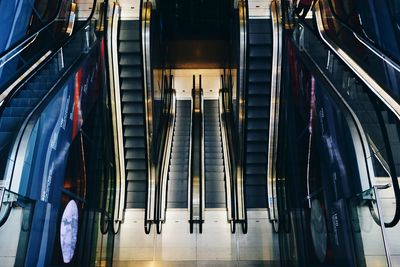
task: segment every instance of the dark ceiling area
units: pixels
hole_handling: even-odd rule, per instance
[[[222,68],[226,63],[228,59],[230,26],[231,24],[233,8],[233,0],[159,0],[159,8],[160,22],[168,48],[167,64],[172,68]]]
[[[229,37],[229,21],[231,17],[230,14],[232,11],[232,0],[163,0],[159,1],[161,21],[166,34],[166,38],[170,40],[227,40]]]

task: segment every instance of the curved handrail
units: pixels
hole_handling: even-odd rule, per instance
[[[400,191],[399,186],[396,175],[393,175],[396,173],[393,162],[388,162],[390,167],[390,177],[391,177],[396,199],[396,208],[395,214],[391,222],[385,224],[386,227],[392,227],[397,224],[400,219],[400,203],[398,200],[400,196]],[[365,81],[359,76],[360,74],[354,71],[349,62],[346,62],[346,54],[341,50],[338,52],[333,50],[333,44],[329,43],[325,43],[330,39],[324,39],[321,32],[319,35],[315,34],[311,28],[305,23],[300,25],[304,28],[308,28],[310,33],[316,37],[322,39],[323,43],[327,46],[329,51],[333,51],[337,55],[338,59],[345,63],[354,74],[358,77],[361,82]],[[372,187],[372,177],[375,177],[371,161],[371,163],[367,164],[368,167],[367,172],[368,175],[362,175],[359,177],[368,177],[368,186],[364,185],[364,189],[368,189]],[[382,130],[383,138],[385,143],[385,147],[389,148],[388,154],[390,154],[390,147],[388,137],[386,131],[381,121],[379,123]],[[378,96],[378,98],[388,109],[400,121],[400,119],[397,115],[389,105]],[[369,155],[368,140],[364,132],[363,135],[365,140],[366,141],[362,143],[367,145],[365,149],[368,153],[368,159],[370,160],[371,155]],[[373,93],[375,93],[367,83],[364,83],[368,89],[372,91],[373,95],[377,95]],[[358,119],[357,120],[358,128],[362,129],[362,125]],[[307,50],[303,46],[303,50],[306,51]],[[316,7],[318,10],[318,3]]]
[[[37,37],[40,33],[44,31],[55,23],[59,21],[56,21],[61,9],[61,4],[62,0],[59,0],[57,8],[57,11],[53,17],[48,20],[48,22],[36,31],[30,34],[23,39],[20,40],[2,52],[0,54],[0,66],[1,68],[4,64],[3,63],[5,58],[10,55],[14,55],[15,51],[18,51],[17,54],[21,53],[26,47],[26,45],[28,45],[32,43]]]
[[[169,111],[168,110],[169,118],[167,128],[166,143],[163,155],[162,161],[163,163],[160,177],[158,202],[157,204],[158,208],[157,227],[157,231],[160,235],[161,231],[161,224],[165,222],[166,215],[167,201],[167,188],[170,159],[172,147],[173,135],[176,119],[176,91],[171,88],[171,94],[171,103]],[[169,87],[173,86],[171,84]]]
[[[83,24],[70,35],[70,37],[60,44],[59,47],[53,50],[50,50],[46,53],[26,71],[22,74],[20,78],[5,89],[0,95],[0,114],[2,113],[6,105],[15,94],[20,90],[22,86],[47,64],[50,61],[60,52],[60,50],[71,42],[78,32],[85,28],[91,20],[95,13],[97,0],[93,0],[92,10],[89,16]]]
[[[316,75],[324,85],[325,90],[327,90],[329,95],[332,97],[342,112],[349,127],[349,131],[351,135],[353,142],[357,164],[359,171],[359,176],[362,177],[367,176],[369,180],[373,174],[373,170],[371,156],[369,153],[368,145],[366,135],[355,113],[339,91],[326,75],[319,65],[314,61],[312,56],[305,50],[301,46],[297,47],[298,44],[294,42],[297,50],[300,56],[306,64],[312,73]],[[390,258],[388,249],[384,224],[381,223],[383,219],[379,198],[377,194],[377,187],[370,184],[368,189],[359,193],[362,194],[369,189],[375,191],[377,208],[379,216],[377,220],[380,220],[378,224],[381,228],[385,251],[389,265],[390,267]],[[372,217],[376,219],[376,213],[371,212]],[[371,209],[370,202],[366,205]],[[311,196],[307,196],[307,202]]]
[[[246,130],[247,122],[245,118],[247,102],[246,101],[247,97],[246,82],[248,73],[247,72],[247,59],[249,53],[247,49],[248,37],[248,26],[247,22],[249,16],[248,11],[247,1],[241,0],[238,3],[240,35],[240,52],[239,65],[238,86],[239,97],[238,114],[238,126],[239,132],[238,134],[240,142],[239,141],[238,158],[236,184],[236,193],[237,198],[236,209],[236,215],[235,222],[241,223],[243,232],[247,233],[247,213],[245,193],[245,181],[246,153],[244,152],[246,147]]]
[[[376,45],[369,40],[365,38],[358,33],[346,22],[337,14],[333,6],[332,1],[333,0],[325,0],[328,4],[331,13],[335,19],[335,20],[339,21],[341,25],[353,33],[353,35],[371,51],[379,57],[388,64],[390,65],[398,71],[400,72],[400,67],[397,61],[393,59],[384,52],[383,52],[381,48],[377,48]]]
[[[107,53],[109,65],[108,63],[110,94],[113,134],[116,145],[114,145],[114,151],[116,166],[116,193],[118,196],[116,203],[115,202],[113,229],[115,223],[118,224],[118,230],[120,225],[123,221],[125,202],[125,165],[123,137],[123,132],[122,125],[116,122],[122,121],[120,87],[119,75],[118,56],[117,52],[118,50],[118,24],[121,8],[118,3],[114,2],[112,5],[112,11],[109,21],[108,19],[107,43],[110,52]]]
[[[192,150],[193,142],[193,130],[194,104],[194,93],[193,93],[195,89],[195,77],[193,74],[193,84],[191,102],[191,117],[190,122],[189,145],[188,174],[188,201],[189,215],[190,233],[194,232],[193,231],[193,208],[192,210],[193,203],[192,192],[193,192],[192,188],[193,184],[192,177],[192,154],[193,148]]]
[[[77,68],[84,57],[82,52],[69,66],[64,69],[61,75],[48,91],[38,103],[30,112],[26,117],[23,122],[19,128],[18,132],[12,140],[13,144],[9,154],[9,162],[12,162],[12,165],[8,167],[5,176],[9,177],[8,184],[11,189],[13,178],[17,170],[20,175],[22,163],[19,162],[21,159],[23,162],[26,151],[26,139],[24,139],[25,135],[29,135],[35,122],[33,122],[40,112],[50,100],[51,96],[59,89],[68,78],[72,71]],[[85,24],[80,27],[79,30],[74,32],[73,37],[79,34],[83,34],[83,30],[88,37],[92,37],[94,34],[94,32],[88,34],[87,30],[94,30],[90,27],[91,19],[94,13],[94,9],[92,12]],[[92,45],[98,44],[99,39],[94,39]],[[73,38],[71,38],[64,44],[66,45],[70,43]],[[24,152],[19,153],[19,149],[25,148]],[[59,54],[53,54],[50,60],[55,56]],[[62,50],[62,46],[58,51],[56,52],[60,52]],[[98,0],[94,0],[95,2]]]
[[[155,168],[152,159],[152,154],[151,150],[152,146],[153,121],[152,106],[152,96],[150,91],[152,87],[152,83],[151,79],[152,75],[151,70],[150,45],[150,28],[152,9],[152,5],[151,1],[143,0],[140,20],[141,22],[141,40],[143,75],[143,84],[144,106],[145,115],[144,117],[146,145],[147,182],[147,190],[146,194],[147,202],[145,209],[145,219],[144,221],[146,234],[150,233],[151,225],[155,220],[156,212],[155,208],[156,206],[156,183]]]
[[[276,170],[278,147],[279,125],[280,96],[281,80],[282,50],[282,29],[281,25],[280,2],[279,0],[271,1],[271,12],[273,35],[272,71],[271,72],[271,92],[270,111],[268,155],[267,174],[268,209],[269,217],[270,221],[274,224],[275,231],[277,231],[278,223],[277,191],[276,184],[277,183]]]
[[[231,171],[231,157],[229,151],[229,144],[228,137],[225,114],[224,105],[224,100],[223,91],[225,87],[222,81],[222,88],[219,92],[219,97],[218,101],[219,109],[219,119],[221,127],[221,134],[223,155],[223,159],[225,174],[226,193],[227,215],[227,219],[230,224],[235,224],[234,219],[235,214],[234,210],[236,205],[235,204],[234,188],[235,188],[232,178]]]
[[[199,232],[202,233],[202,226],[204,219],[205,200],[204,195],[204,114],[203,110],[204,104],[204,100],[203,91],[201,87],[201,74],[199,78],[200,83],[197,89],[195,85],[195,76],[193,76],[192,105],[192,126],[191,133],[190,166],[190,174],[189,178],[190,190],[189,197],[190,209],[189,213],[190,217],[189,221],[190,225],[190,233],[193,233],[193,224],[199,224]]]
[[[400,104],[385,89],[379,85],[377,81],[369,74],[352,58],[335,43],[329,37],[324,26],[322,15],[321,6],[320,2],[315,3],[315,18],[317,26],[318,32],[321,38],[331,49],[336,54],[342,59],[363,82],[394,111],[398,117],[400,114]],[[388,64],[398,71],[400,76],[400,67],[392,61],[388,61],[384,58],[380,58]],[[362,41],[362,43],[366,45],[366,41],[359,36],[357,37],[356,33],[352,30],[351,32],[355,35],[357,39]],[[376,56],[378,52],[374,51],[371,46],[366,46],[367,49],[372,51]]]

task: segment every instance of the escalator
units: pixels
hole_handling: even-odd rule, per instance
[[[299,22],[294,29],[293,35],[287,39],[286,47],[287,51],[286,66],[283,71],[290,73],[285,75],[285,92],[282,97],[286,100],[283,117],[285,122],[283,127],[286,137],[281,136],[278,164],[279,168],[278,185],[280,224],[287,234],[279,234],[283,261],[288,265],[297,264],[308,266],[390,266],[396,263],[395,251],[399,248],[394,244],[397,237],[399,217],[398,153],[399,141],[399,104],[386,92],[366,74],[366,70],[360,66],[332,42],[322,31],[322,21],[316,19],[317,27],[306,20]]]
[[[122,20],[119,22],[118,45],[118,58],[121,95],[121,106],[124,148],[125,157],[126,185],[126,208],[146,208],[147,181],[147,163],[145,117],[143,87],[143,72],[141,60],[142,56],[141,52],[140,31],[140,22],[131,20]]]
[[[173,139],[172,144],[169,167],[168,178],[167,208],[188,208],[188,183],[190,150],[191,122],[191,100],[177,100],[176,109],[176,119],[174,127]]]
[[[55,81],[57,77],[58,62],[57,60],[47,65],[37,73],[34,78],[29,80],[20,90],[13,95],[11,101],[7,102],[1,106],[2,112],[0,119],[0,147],[3,148],[8,145],[16,131],[20,126],[22,122],[33,108],[35,107],[48,91],[48,90]]]
[[[204,100],[204,152],[205,174],[205,208],[226,208],[225,183],[225,171],[221,135],[221,131],[219,111],[219,100]]]
[[[251,19],[248,21],[249,25],[248,45],[249,55],[247,63],[248,67],[247,92],[246,130],[245,179],[246,208],[267,208],[267,186],[266,182],[267,172],[269,122],[270,97],[272,58],[272,29],[271,20],[267,19]]]

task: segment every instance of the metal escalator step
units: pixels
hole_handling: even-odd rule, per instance
[[[175,164],[181,165],[185,165],[187,166],[189,161],[188,157],[186,158],[175,158],[172,162],[171,160],[170,165]]]
[[[251,58],[250,62],[251,61],[252,61],[254,57],[259,57],[265,60],[263,61],[266,62],[264,69],[266,69],[270,70],[270,68],[272,57],[272,49],[270,46],[266,45],[255,46],[251,47],[250,52],[249,50],[249,55]]]
[[[205,153],[205,158],[206,160],[211,159],[215,160],[220,159],[222,159],[222,153],[215,153],[205,152],[204,155]]]
[[[147,182],[144,180],[140,180],[142,181],[128,181],[127,186],[127,191],[130,192],[145,192],[147,189]]]
[[[140,116],[143,117],[143,112],[144,114],[143,108],[142,106],[133,104],[134,103],[123,103],[122,108],[122,113],[125,114],[131,114],[136,116]]]
[[[123,119],[123,125],[128,125],[143,126],[144,124],[143,117],[142,115],[134,114],[126,114]]]
[[[141,108],[143,112],[143,94],[141,91],[137,91],[133,90],[131,91],[123,91],[122,94],[122,102],[136,102],[137,104],[136,106]],[[131,105],[131,103],[128,104]]]
[[[205,161],[205,165],[216,165],[223,166],[224,162],[223,161],[222,155],[220,158],[207,158],[206,156]]]
[[[171,159],[184,159],[188,158],[188,154],[187,152],[183,153],[182,151],[176,151],[171,152],[171,156],[170,154]]]
[[[129,30],[133,32],[139,32],[140,22],[139,20],[120,20],[119,23],[119,29],[122,30]]]
[[[221,143],[214,145],[210,144],[209,146],[206,142],[205,145],[204,150],[205,152],[214,153],[222,153],[222,148]]]
[[[270,19],[250,19],[248,24],[249,26],[249,33],[271,33],[272,31],[272,23]]]
[[[269,114],[270,110],[265,108],[261,108],[263,109],[249,109],[248,112],[248,118],[251,119],[264,119],[268,124],[269,122]]]
[[[249,153],[250,152],[254,152],[267,153],[268,149],[268,143],[266,142],[257,142],[259,143],[253,142],[255,143],[248,143],[246,147],[246,151]]]
[[[263,179],[267,179],[265,178],[266,172],[267,172],[266,167],[258,163],[263,163],[265,164],[267,162],[257,162],[257,164],[253,165],[247,163],[246,172],[246,176],[249,175],[260,175],[265,177]]]
[[[205,180],[209,182],[210,184],[217,183],[218,180],[218,184],[221,184],[221,188],[224,188],[225,184],[224,186],[225,175],[223,171],[221,172],[206,171],[205,174]]]
[[[270,104],[270,96],[268,95],[249,95],[248,98],[248,102],[250,106],[263,106],[261,107],[269,106]]]
[[[259,166],[261,163],[261,165],[267,162],[267,157],[266,153],[253,153],[255,152],[248,154],[246,158],[246,164],[248,165],[248,169],[258,169],[256,168],[262,169],[266,169],[266,166]]]
[[[141,91],[143,87],[142,86],[142,81],[140,77],[136,78],[125,78],[121,80],[121,90],[134,90]]]
[[[118,52],[121,53],[140,53],[140,42],[124,41],[120,41],[118,45]]]
[[[248,121],[247,129],[250,130],[268,130],[269,126],[269,121],[261,120],[259,120],[255,121],[254,119],[252,119]]]
[[[132,138],[140,137],[144,138],[144,128],[139,127],[130,125],[126,125],[124,128],[124,136],[125,138],[134,137]]]
[[[265,131],[251,131],[247,133],[247,141],[254,141],[267,142],[268,140],[268,135],[265,134]]]
[[[255,45],[261,45],[272,44],[272,34],[270,33],[251,33],[247,36],[249,36],[249,42],[250,46]]]
[[[125,29],[127,30],[122,29],[120,31],[119,29],[118,40],[121,41],[130,41],[139,42],[140,40],[139,32],[135,32],[134,30],[130,29]]]
[[[119,65],[124,67],[125,66],[130,66],[141,67],[141,59],[140,57],[126,56],[121,56],[119,60]]]
[[[269,83],[271,79],[271,77],[270,73],[262,71],[250,71],[249,74],[249,82],[262,82]]]
[[[130,194],[127,194],[127,198],[126,207],[128,209],[140,209],[145,208],[146,205],[145,202],[136,202],[128,201],[128,195]],[[144,198],[145,198],[145,194],[143,197]],[[141,197],[140,197],[141,200],[143,198]]]
[[[123,78],[138,78],[142,77],[141,69],[135,66],[121,66],[120,69],[120,77]]]
[[[169,171],[172,172],[185,172],[187,170],[187,166],[179,164],[179,165],[176,164],[172,165],[172,163],[169,167]]]
[[[14,134],[12,132],[0,131],[0,145],[4,145],[6,143],[12,138],[13,138]]]
[[[188,173],[186,172],[169,172],[169,179],[172,180],[187,180],[188,178]]]
[[[145,160],[127,160],[126,163],[126,170],[134,171],[145,170],[146,170],[146,164]]]
[[[143,181],[147,181],[147,174],[145,169],[141,170],[136,170],[132,171],[132,170],[127,171],[126,177],[127,176],[126,180],[129,181],[133,181],[137,180],[137,181],[141,180]]]
[[[39,99],[39,98],[12,98],[9,105],[11,107],[31,107],[37,104],[35,103],[38,103]]]
[[[144,148],[138,148],[134,149],[127,149],[125,154],[125,158],[126,160],[133,159],[145,159],[145,155],[146,153]]]
[[[271,89],[269,85],[270,84],[256,83],[250,83],[248,86],[248,94],[251,95],[270,95],[270,91]]]
[[[169,182],[168,186],[171,191],[187,191],[188,183],[188,182],[187,175],[185,179],[171,179]]]
[[[246,185],[254,185],[262,187],[265,187],[266,185],[266,177],[262,175],[258,174],[250,174],[246,175]]]
[[[125,150],[126,149],[130,149],[128,148],[134,149],[141,148],[139,149],[145,148],[145,144],[143,139],[141,138],[139,139],[127,138],[124,143]]]
[[[0,117],[0,131],[5,132],[14,130],[16,126],[20,124],[23,121],[24,117],[7,117],[4,116]]]
[[[23,117],[32,109],[28,107],[6,107],[3,112],[2,115],[2,116],[9,117]]]
[[[183,200],[187,199],[187,187],[183,188],[185,189],[180,190],[176,190],[172,189],[167,191],[169,191],[168,196],[168,202],[177,203],[185,203],[185,202],[181,200]]]
[[[208,172],[222,172],[223,174],[224,170],[224,165],[218,164],[212,165],[210,164],[205,166],[205,171]]]

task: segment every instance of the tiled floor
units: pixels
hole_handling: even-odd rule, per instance
[[[230,234],[230,227],[226,219],[226,210],[206,210],[206,216],[202,234],[197,233],[197,228],[194,234],[189,233],[188,215],[186,210],[172,210],[167,212],[167,221],[164,225],[162,235],[157,235],[154,230],[148,236],[143,231],[143,212],[137,211],[128,211],[120,235],[115,239],[114,266],[210,266],[279,266],[279,247],[277,234],[273,233],[271,225],[268,220],[266,211],[249,211],[249,227],[248,234],[242,234],[240,230],[235,234]]]

